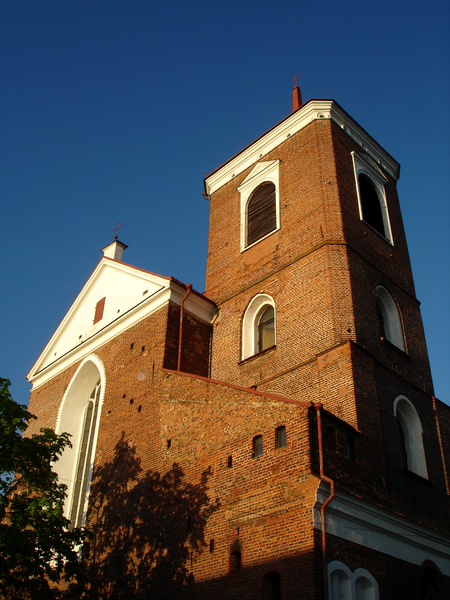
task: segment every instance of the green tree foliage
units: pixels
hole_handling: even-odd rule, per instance
[[[12,600],[76,598],[81,595],[85,578],[83,565],[78,556],[86,533],[79,529],[70,530],[68,520],[62,515],[67,486],[58,482],[58,477],[51,467],[70,443],[68,434],[56,435],[52,429],[41,429],[39,434],[23,435],[32,419],[37,419],[25,407],[14,402],[9,391],[10,381],[0,378],[0,596]]]

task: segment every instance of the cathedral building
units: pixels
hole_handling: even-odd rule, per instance
[[[450,408],[435,398],[419,304],[415,291],[396,186],[400,165],[333,100],[312,100],[302,105],[300,90],[294,87],[292,113],[205,178],[205,195],[211,205],[205,294],[177,280],[132,266],[122,259],[127,246],[116,239],[103,250],[103,257],[28,375],[32,388],[29,410],[39,417],[34,426],[70,433],[72,444],[55,467],[67,487],[66,514],[73,526],[86,526],[93,534],[87,562],[91,598],[289,600],[443,600],[450,597]]]

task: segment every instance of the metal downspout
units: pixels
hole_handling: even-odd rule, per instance
[[[330,485],[330,495],[327,499],[321,506],[320,510],[321,516],[322,549],[323,569],[324,591],[324,600],[328,600],[328,588],[327,565],[326,527],[325,509],[335,496],[335,487],[334,480],[326,476],[324,472],[323,441],[322,431],[321,410],[324,407],[322,403],[313,404],[317,414],[318,441],[319,443],[319,456],[320,476],[321,480]]]
[[[187,283],[186,288],[187,290],[186,294],[182,300],[180,306],[180,314],[179,335],[178,358],[177,367],[177,371],[181,371],[181,361],[182,339],[182,331],[183,321],[184,307],[184,303],[187,298],[190,294],[192,289],[192,285]]]

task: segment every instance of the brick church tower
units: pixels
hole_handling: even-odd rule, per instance
[[[125,245],[117,241],[103,250],[105,255],[28,376],[33,385],[30,410],[39,416],[37,425],[72,433],[73,448],[65,453],[56,469],[69,488],[65,514],[75,525],[85,525],[94,533],[93,551],[86,561],[91,574],[91,597],[281,600],[326,598],[330,600],[443,599],[450,596],[450,538],[449,511],[450,411],[434,394],[419,306],[416,298],[396,186],[400,165],[334,101],[312,100],[302,105],[294,88],[294,112],[205,178],[205,190],[210,202],[210,224],[205,294],[200,294],[175,279],[162,277],[121,262]]]

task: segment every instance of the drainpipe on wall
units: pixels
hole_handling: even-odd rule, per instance
[[[181,369],[181,361],[182,339],[182,328],[183,324],[184,302],[190,294],[192,289],[192,285],[187,283],[186,287],[187,291],[186,294],[182,300],[180,306],[180,317],[179,334],[179,338],[178,357],[177,370],[180,371]]]
[[[322,548],[323,567],[324,589],[324,600],[328,600],[328,588],[327,565],[327,560],[326,555],[327,551],[326,542],[326,526],[325,509],[335,496],[335,489],[334,480],[326,476],[324,472],[323,440],[322,431],[321,410],[323,407],[323,403],[314,404],[317,416],[318,439],[319,447],[319,456],[320,476],[321,480],[330,485],[330,495],[320,508],[321,518]]]

